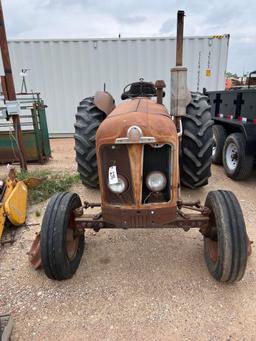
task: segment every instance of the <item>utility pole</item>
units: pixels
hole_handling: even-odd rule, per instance
[[[16,101],[16,95],[11,66],[9,53],[6,34],[2,5],[1,0],[0,1],[0,45],[2,57],[4,72],[5,76],[3,77],[5,90],[4,92],[6,97],[5,99],[9,101]],[[21,127],[20,122],[20,118],[18,114],[14,114],[16,115],[12,115],[13,124],[16,142],[19,154],[20,166],[22,171],[26,171],[27,167],[24,150]]]

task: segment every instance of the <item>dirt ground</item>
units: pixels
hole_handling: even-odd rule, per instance
[[[7,245],[0,248],[0,313],[11,313],[16,321],[11,340],[157,340],[256,340],[256,265],[255,248],[253,244],[253,253],[249,260],[246,273],[242,281],[232,285],[221,284],[212,279],[204,262],[202,237],[198,231],[164,230],[103,230],[97,233],[86,231],[86,249],[78,271],[72,279],[60,282],[49,280],[42,270],[34,272],[28,262],[26,254],[39,226],[27,228],[19,228],[16,236],[17,240],[13,246]],[[218,189],[228,189],[233,191],[238,197],[242,206],[250,238],[256,241],[255,217],[256,207],[256,178],[254,173],[251,178],[243,182],[234,182],[226,177],[222,167],[213,166],[210,184],[197,192],[183,190],[183,197],[189,199],[199,197],[203,202],[208,191]],[[52,140],[53,159],[42,168],[75,172],[76,168],[74,160],[73,139]],[[28,223],[41,222],[46,202],[29,208]],[[86,200],[99,200],[100,196],[98,191],[89,190],[81,185],[77,185],[72,189],[78,192]],[[6,173],[5,167],[0,167],[0,176]],[[35,165],[28,168],[32,170],[43,166]],[[35,213],[39,208],[42,212],[38,218]]]

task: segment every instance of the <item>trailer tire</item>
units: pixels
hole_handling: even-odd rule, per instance
[[[181,146],[181,160],[180,164],[181,184],[192,189],[201,187],[208,184],[208,179],[211,175],[212,152],[213,140],[213,135],[212,126],[214,123],[211,119],[210,107],[207,101],[207,96],[197,93],[191,93],[192,99],[186,110],[186,115],[182,118],[183,132]]]
[[[216,191],[209,192],[206,199],[205,206],[211,210],[209,222],[209,230],[204,236],[204,250],[205,260],[209,271],[214,278],[219,281],[231,283],[242,279],[246,268],[248,255],[248,239],[242,211],[239,203],[235,195],[229,191],[218,190]]]
[[[222,157],[224,144],[227,137],[227,133],[225,128],[223,126],[219,125],[213,125],[213,138],[214,142],[213,145],[212,158],[212,162],[215,164],[222,164]]]
[[[253,168],[253,156],[246,154],[246,141],[244,135],[241,133],[234,133],[229,135],[226,140],[224,145],[223,152],[223,165],[227,176],[234,180],[242,180],[248,178]]]
[[[80,263],[84,249],[84,235],[76,233],[73,228],[74,220],[74,215],[73,211],[77,208],[82,206],[80,198],[77,194],[69,192],[62,192],[54,195],[48,203],[43,219],[41,229],[41,239],[40,243],[42,264],[45,272],[48,278],[56,280],[62,280],[71,278],[76,271]]]
[[[96,150],[96,133],[99,126],[104,119],[106,115],[99,109],[98,109],[94,103],[93,97],[89,97],[81,101],[78,107],[78,111],[76,115],[75,130],[75,145],[77,168],[79,174],[82,182],[86,186],[94,188],[98,188],[99,184],[97,163]]]

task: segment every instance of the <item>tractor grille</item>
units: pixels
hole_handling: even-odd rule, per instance
[[[133,185],[129,152],[130,145],[127,144],[102,145],[100,152],[102,163],[102,173],[104,189],[104,196],[107,203],[115,205],[130,205],[135,204],[135,192]],[[143,146],[143,160],[142,179],[140,184],[142,193],[141,198],[141,204],[147,204],[161,202],[167,202],[171,199],[172,165],[172,147],[167,144],[155,146],[150,144],[146,144]],[[108,171],[111,166],[116,166],[117,174],[124,177],[128,183],[128,188],[124,193],[118,194],[112,192],[108,187]],[[159,193],[152,193],[147,187],[145,181],[148,174],[153,171],[159,171],[165,174],[167,181],[166,187]],[[133,221],[134,225],[144,225],[145,222]],[[145,217],[139,216],[135,219],[148,219]],[[139,191],[137,191],[137,195],[139,195]]]
[[[171,192],[170,193],[172,163],[171,161],[172,153],[172,149],[170,145],[166,144],[162,146],[155,147],[152,145],[146,144],[144,147],[143,170],[143,175],[142,198],[142,203],[144,204],[156,201],[159,202],[167,202],[170,200]],[[165,174],[167,180],[167,184],[164,190],[156,196],[147,187],[145,181],[148,174],[153,171],[159,171]]]
[[[129,223],[131,227],[136,228],[143,228],[147,227],[152,226],[152,215],[148,214],[148,212],[143,214],[140,214],[139,216],[138,211],[137,213],[130,217],[130,219]]]
[[[124,205],[134,204],[135,203],[133,187],[132,186],[131,176],[130,163],[128,151],[128,145],[114,145],[105,145],[101,147],[101,155],[103,175],[104,189],[107,202],[111,204]],[[124,193],[120,194],[116,194],[109,190],[108,185],[108,173],[109,167],[114,166],[114,164],[117,168],[117,174],[121,175],[127,179],[128,183],[128,189]]]

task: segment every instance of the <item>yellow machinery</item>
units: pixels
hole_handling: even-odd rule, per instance
[[[23,181],[17,179],[16,172],[13,166],[9,166],[9,173],[7,179],[4,181],[0,181],[0,240],[3,234],[5,224],[7,219],[13,226],[19,226],[25,223],[26,217],[27,206],[28,190],[29,187],[35,187],[41,180],[33,178],[27,179]]]

